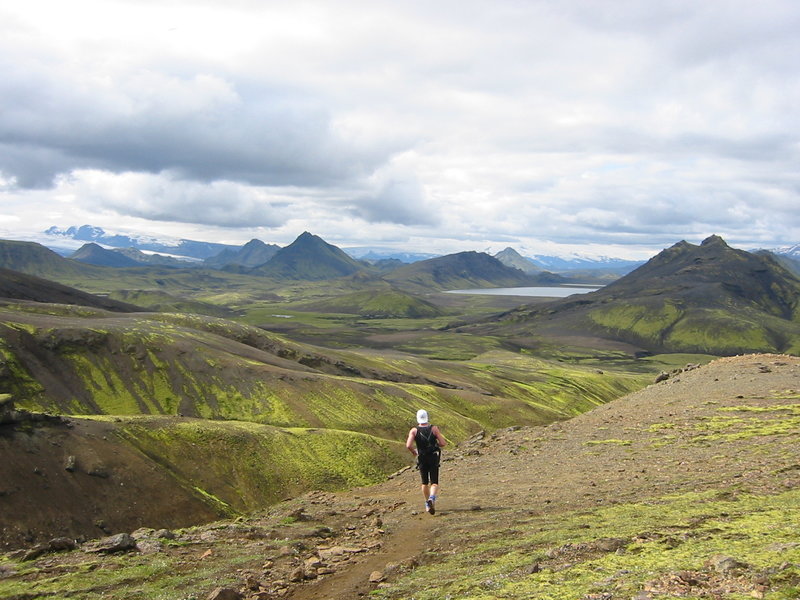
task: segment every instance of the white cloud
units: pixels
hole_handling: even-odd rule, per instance
[[[469,2],[303,1],[164,2],[123,0],[31,1],[0,7],[0,219],[33,229],[90,222],[102,226],[124,219],[132,226],[246,240],[255,233],[273,242],[309,230],[349,246],[383,242],[449,249],[462,245],[634,245],[655,250],[683,238],[718,233],[734,244],[777,245],[800,242],[798,161],[800,153],[799,5],[792,0],[646,3],[638,0]],[[25,208],[35,198],[39,211]]]

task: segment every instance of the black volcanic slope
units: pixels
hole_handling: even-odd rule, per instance
[[[100,266],[119,267],[132,267],[141,266],[141,263],[121,253],[105,249],[94,243],[86,243],[69,257],[84,263]]]
[[[267,263],[250,271],[251,274],[264,276],[278,279],[305,280],[312,281],[330,279],[350,275],[364,268],[362,264],[354,260],[339,248],[326,242],[319,237],[305,231],[290,245],[277,251]]]
[[[537,276],[529,275],[518,269],[506,266],[497,259],[485,253],[471,251],[452,254],[417,262],[398,268],[383,277],[400,288],[412,288],[429,290],[445,290],[450,289],[524,286],[563,281],[559,276],[548,273]]]
[[[258,267],[265,264],[276,254],[280,247],[274,244],[267,244],[260,240],[256,239],[252,239],[240,249],[236,251],[229,249],[224,250],[219,254],[204,261],[204,265],[215,268],[220,268],[232,265],[236,265],[246,267]]]
[[[87,293],[58,283],[4,268],[0,268],[0,298],[29,301],[75,305],[97,308],[118,312],[135,312],[144,310],[136,306]]]
[[[800,354],[800,280],[768,255],[755,254],[731,248],[719,236],[711,236],[698,246],[682,241],[665,250],[637,269],[599,291],[542,305],[523,307],[502,315],[495,324],[482,327],[486,331],[507,335],[588,335],[625,342],[651,352],[699,352],[721,355],[760,351]]]
[[[8,240],[0,240],[0,267],[46,278],[58,275],[67,275],[80,276],[95,271],[94,266],[83,264],[79,262],[64,258],[38,243]]]

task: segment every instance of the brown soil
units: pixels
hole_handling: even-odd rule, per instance
[[[490,519],[497,524],[512,523],[521,510],[530,515],[558,514],[565,511],[660,496],[667,493],[737,486],[759,493],[800,486],[800,449],[790,436],[770,436],[718,443],[652,445],[655,429],[669,428],[679,440],[707,418],[719,414],[719,408],[745,405],[774,406],[796,403],[800,388],[800,358],[781,355],[750,355],[720,359],[703,367],[672,374],[669,379],[565,422],[545,426],[503,430],[470,439],[455,448],[447,448],[442,467],[442,487],[435,517],[424,513],[416,470],[401,471],[383,484],[336,494],[313,492],[247,519],[178,532],[181,547],[163,545],[140,532],[140,547],[175,556],[186,553],[179,569],[189,573],[201,560],[224,563],[232,548],[260,553],[259,563],[238,571],[238,588],[246,598],[353,599],[381,585],[390,585],[392,578],[443,553],[457,551],[460,536]],[[81,553],[40,557],[43,574]],[[205,597],[215,583],[197,581],[196,596]],[[124,590],[110,590],[122,599]]]

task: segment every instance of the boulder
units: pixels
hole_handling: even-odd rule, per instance
[[[726,574],[737,569],[743,568],[747,566],[746,563],[741,562],[732,557],[724,555],[713,555],[707,562],[708,566],[712,567],[717,573]]]
[[[75,540],[65,537],[58,537],[51,539],[48,543],[48,550],[51,552],[70,551],[76,549],[77,547]]]
[[[369,582],[374,583],[379,583],[385,580],[385,574],[381,571],[375,570],[370,573],[369,578]]]
[[[17,415],[15,410],[13,397],[8,394],[0,394],[0,424],[7,424],[16,422]]]
[[[90,542],[83,547],[86,552],[99,553],[111,553],[129,551],[136,549],[136,541],[129,533],[121,533]]]
[[[217,587],[207,596],[207,600],[242,600],[242,595],[238,591],[230,588]]]

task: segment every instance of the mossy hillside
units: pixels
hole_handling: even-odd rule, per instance
[[[229,317],[235,315],[234,311],[218,304],[205,302],[173,295],[159,290],[116,290],[108,294],[109,298],[142,307],[152,311],[163,312],[194,313],[204,315]]]
[[[228,544],[225,560],[193,560],[189,569],[186,561],[178,555],[163,553],[157,557],[138,553],[123,553],[111,559],[89,554],[74,557],[68,568],[50,577],[39,577],[40,569],[29,563],[14,565],[20,569],[14,579],[0,581],[0,592],[3,598],[69,598],[77,600],[94,600],[105,597],[123,600],[174,600],[180,596],[179,590],[206,588],[209,580],[221,586],[232,585],[237,582],[236,569],[258,563],[260,556],[253,554],[252,547],[240,548],[238,544]]]
[[[644,589],[666,596],[787,599],[796,597],[800,589],[800,553],[793,525],[800,517],[800,492],[794,490],[774,495],[734,495],[712,491],[661,497],[639,503],[628,503],[592,510],[571,511],[551,516],[531,515],[529,511],[517,511],[514,519],[506,518],[499,522],[515,524],[498,528],[493,519],[454,524],[455,531],[443,532],[444,543],[458,538],[457,551],[436,553],[436,562],[414,570],[390,588],[372,593],[378,598],[414,597],[423,600],[453,597],[469,600],[540,598],[544,600],[570,600],[593,597],[631,598]],[[719,555],[735,557],[747,571],[749,577],[720,576],[709,561]],[[757,595],[767,580],[773,590],[767,595]],[[679,587],[681,579],[694,582],[695,588]],[[728,595],[717,596],[725,587]]]
[[[319,427],[362,431],[393,439],[404,434],[410,416],[422,405],[438,408],[440,423],[447,424],[455,441],[479,429],[545,422],[571,415],[574,409],[563,410],[571,401],[584,408],[610,398],[605,386],[611,377],[599,378],[597,391],[580,382],[587,372],[579,369],[573,379],[567,371],[542,376],[543,363],[506,366],[495,371],[478,364],[468,366],[456,361],[431,361],[399,354],[388,356],[369,352],[320,351],[240,323],[199,315],[157,314],[109,317],[106,313],[94,313],[86,319],[16,312],[21,325],[12,327],[5,339],[7,363],[19,366],[8,371],[15,385],[10,388],[26,409],[72,414],[169,414],[250,421],[281,426]],[[31,375],[47,364],[47,386]],[[320,370],[359,374],[345,377],[321,374]],[[455,344],[456,334],[445,342]]]
[[[181,414],[201,417],[245,420],[282,426],[321,427],[369,432],[391,438],[403,436],[410,418],[421,405],[438,411],[439,422],[448,426],[450,435],[457,441],[480,429],[545,422],[555,417],[547,409],[513,397],[493,397],[448,390],[431,385],[409,384],[314,374],[294,375],[265,368],[263,364],[221,354],[212,354],[193,337],[188,340],[194,350],[167,357],[163,353],[137,344],[107,344],[115,338],[103,339],[104,351],[87,354],[69,347],[50,362],[59,366],[58,371],[70,384],[72,395],[62,395],[57,401],[42,394],[23,396],[20,405],[30,409],[76,414]]]
[[[30,378],[20,382],[20,407],[66,414],[183,414],[189,416],[243,420],[282,426],[319,427],[366,432],[392,439],[404,437],[411,417],[423,405],[432,409],[452,440],[457,441],[479,430],[526,423],[545,422],[553,417],[518,400],[470,395],[433,386],[309,374],[305,375],[273,370],[256,360],[233,356],[214,350],[215,340],[203,340],[207,332],[175,327],[173,316],[165,321],[144,319],[138,328],[125,328],[120,332],[94,329],[91,353],[73,337],[63,337],[61,329],[40,331],[31,336],[31,345],[52,347],[47,360],[65,382],[65,391],[55,398],[45,394],[41,386],[37,387],[38,394],[32,393],[36,381]],[[372,361],[360,356],[359,362],[384,370],[388,363]],[[414,369],[424,372],[424,365],[414,364]],[[179,322],[187,322],[196,318],[182,317]],[[222,327],[223,323],[211,320],[212,325]]]
[[[796,353],[799,345],[797,340],[800,330],[796,323],[751,310],[730,310],[719,308],[703,308],[681,309],[676,303],[667,301],[658,306],[618,302],[613,306],[592,309],[588,314],[590,320],[618,338],[650,348],[678,352],[693,352],[720,355],[730,355],[746,352],[781,352]]]
[[[15,351],[15,340],[19,338],[21,332],[27,335],[36,330],[23,324],[9,323],[0,323],[0,387],[1,391],[12,394],[15,398],[40,397],[44,394],[44,388],[25,367],[23,363],[19,360]]]
[[[330,298],[325,300],[308,303],[304,306],[314,311],[354,314],[370,318],[390,318],[394,317],[411,318],[427,318],[440,316],[444,313],[440,308],[416,296],[395,290],[377,291],[359,291]]]
[[[627,333],[639,339],[653,343],[660,343],[663,337],[663,332],[673,326],[682,317],[684,313],[675,302],[666,301],[656,306],[646,306],[619,302],[613,305],[594,309],[589,313],[590,319],[595,323],[618,334]]]
[[[569,418],[643,387],[648,383],[649,376],[637,375],[577,366],[568,366],[508,352],[497,351],[483,355],[469,363],[477,377],[482,377],[484,385],[496,395],[523,399],[531,405],[553,412],[560,418]]]
[[[121,437],[182,482],[188,482],[214,502],[221,502],[237,511],[251,511],[312,489],[337,490],[376,482],[408,462],[408,455],[401,441],[388,441],[364,434],[326,429],[279,428],[251,423],[198,420],[168,421],[155,417],[125,418],[118,431]]]

